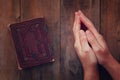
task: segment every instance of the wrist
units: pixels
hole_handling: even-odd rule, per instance
[[[89,65],[83,65],[83,69],[86,71],[93,70],[98,67],[97,64],[91,64]]]
[[[84,80],[95,80],[93,79],[98,80],[99,80],[99,77],[98,66],[96,65],[92,66],[86,67],[84,69]]]
[[[109,54],[105,57],[104,57],[100,64],[104,67],[106,67],[110,65],[111,63],[112,60],[113,62],[113,58],[111,54]]]
[[[120,72],[120,65],[117,61],[117,59],[116,61],[112,55],[110,55],[109,58],[108,57],[104,65],[103,66],[111,75],[114,80],[120,80],[120,76],[119,78]]]
[[[102,66],[106,68],[112,67],[117,66],[115,67],[119,66],[119,64],[111,54],[110,53],[103,63]]]
[[[83,67],[84,71],[84,73],[90,73],[95,71],[96,73],[98,70],[98,66],[97,65],[93,65],[91,66]]]

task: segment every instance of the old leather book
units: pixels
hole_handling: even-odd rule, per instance
[[[12,24],[10,26],[11,31],[12,35],[16,50],[17,56],[18,66],[19,64],[18,68],[20,69],[27,68],[35,66],[46,63],[51,62],[55,61],[54,60],[53,55],[51,48],[50,42],[47,29],[47,26],[46,26],[44,18],[39,18],[31,20],[18,23]]]

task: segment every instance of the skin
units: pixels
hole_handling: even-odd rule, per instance
[[[84,80],[99,80],[99,76],[97,66],[98,63],[104,67],[111,75],[113,79],[114,80],[120,80],[120,76],[119,78],[120,72],[120,65],[112,56],[104,39],[101,34],[98,33],[95,27],[91,21],[79,10],[79,11],[75,13],[75,19],[73,27],[73,32],[75,41],[74,46],[77,54],[82,63],[84,71]],[[80,23],[83,22],[88,29],[85,33],[82,29],[81,31],[81,27]],[[89,46],[90,43],[91,47]],[[94,73],[91,72],[95,71],[94,72]],[[89,44],[88,43],[89,41]]]

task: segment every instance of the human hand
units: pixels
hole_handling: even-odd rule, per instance
[[[80,15],[79,12],[76,12],[75,15],[75,19],[73,28],[73,32],[75,41],[74,46],[78,56],[82,63],[84,69],[85,68],[86,70],[87,67],[91,67],[95,66],[95,68],[97,64],[97,60],[95,55],[93,51],[89,45],[88,42],[87,37],[84,31],[80,29],[81,27],[80,23],[81,23],[80,19]]]
[[[99,63],[100,64],[104,65],[104,63],[105,65],[108,59],[111,55],[109,50],[103,37],[101,34],[99,34],[95,28],[95,27],[91,21],[80,11],[78,11],[81,22],[83,22],[83,23],[88,29],[86,32],[87,39],[90,44],[92,47],[92,49],[96,56]]]

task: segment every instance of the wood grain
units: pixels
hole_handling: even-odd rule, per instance
[[[120,32],[119,34],[120,30],[120,17],[119,19],[120,15],[120,9],[119,11],[120,7],[120,4],[119,6],[120,2],[119,0],[110,0],[109,2],[107,1],[101,0],[101,32],[104,36],[106,40],[106,42],[107,42],[113,56],[114,56],[118,61],[120,57],[118,56],[120,56],[119,52],[120,54],[120,49],[119,40],[120,36],[119,38]]]
[[[14,80],[18,78],[16,59],[15,54],[15,50],[13,42],[11,37],[9,27],[8,29],[9,25],[9,24],[17,22],[19,20],[18,17],[20,16],[19,12],[20,14],[19,10],[20,12],[19,5],[20,7],[19,2],[19,0],[1,0],[0,3],[0,79],[3,80]]]
[[[82,66],[79,59],[78,58],[73,47],[74,42],[72,30],[74,18],[74,12],[80,9],[81,9],[86,16],[94,23],[96,28],[104,37],[106,41],[107,42],[113,56],[119,61],[120,61],[120,13],[120,1],[118,0],[67,0],[0,0],[0,80],[83,80],[83,73]],[[17,64],[15,54],[15,50],[8,26],[10,24],[27,20],[35,18],[39,18],[40,17],[44,17],[47,25],[48,25],[48,30],[53,48],[53,52],[55,56],[55,62],[53,63],[42,65],[27,69],[19,71],[17,68]],[[112,80],[109,74],[101,66],[99,67],[101,79],[99,80]]]
[[[120,7],[120,1],[118,0],[112,0],[108,1],[104,0],[101,0],[101,26],[100,31],[101,33],[105,39],[111,52],[115,59],[116,58],[119,62],[120,60],[120,46],[119,42],[120,43],[119,39],[120,25],[120,9],[119,11]],[[108,73],[103,69],[101,69],[101,73],[102,79],[100,80],[112,80],[112,79]]]

